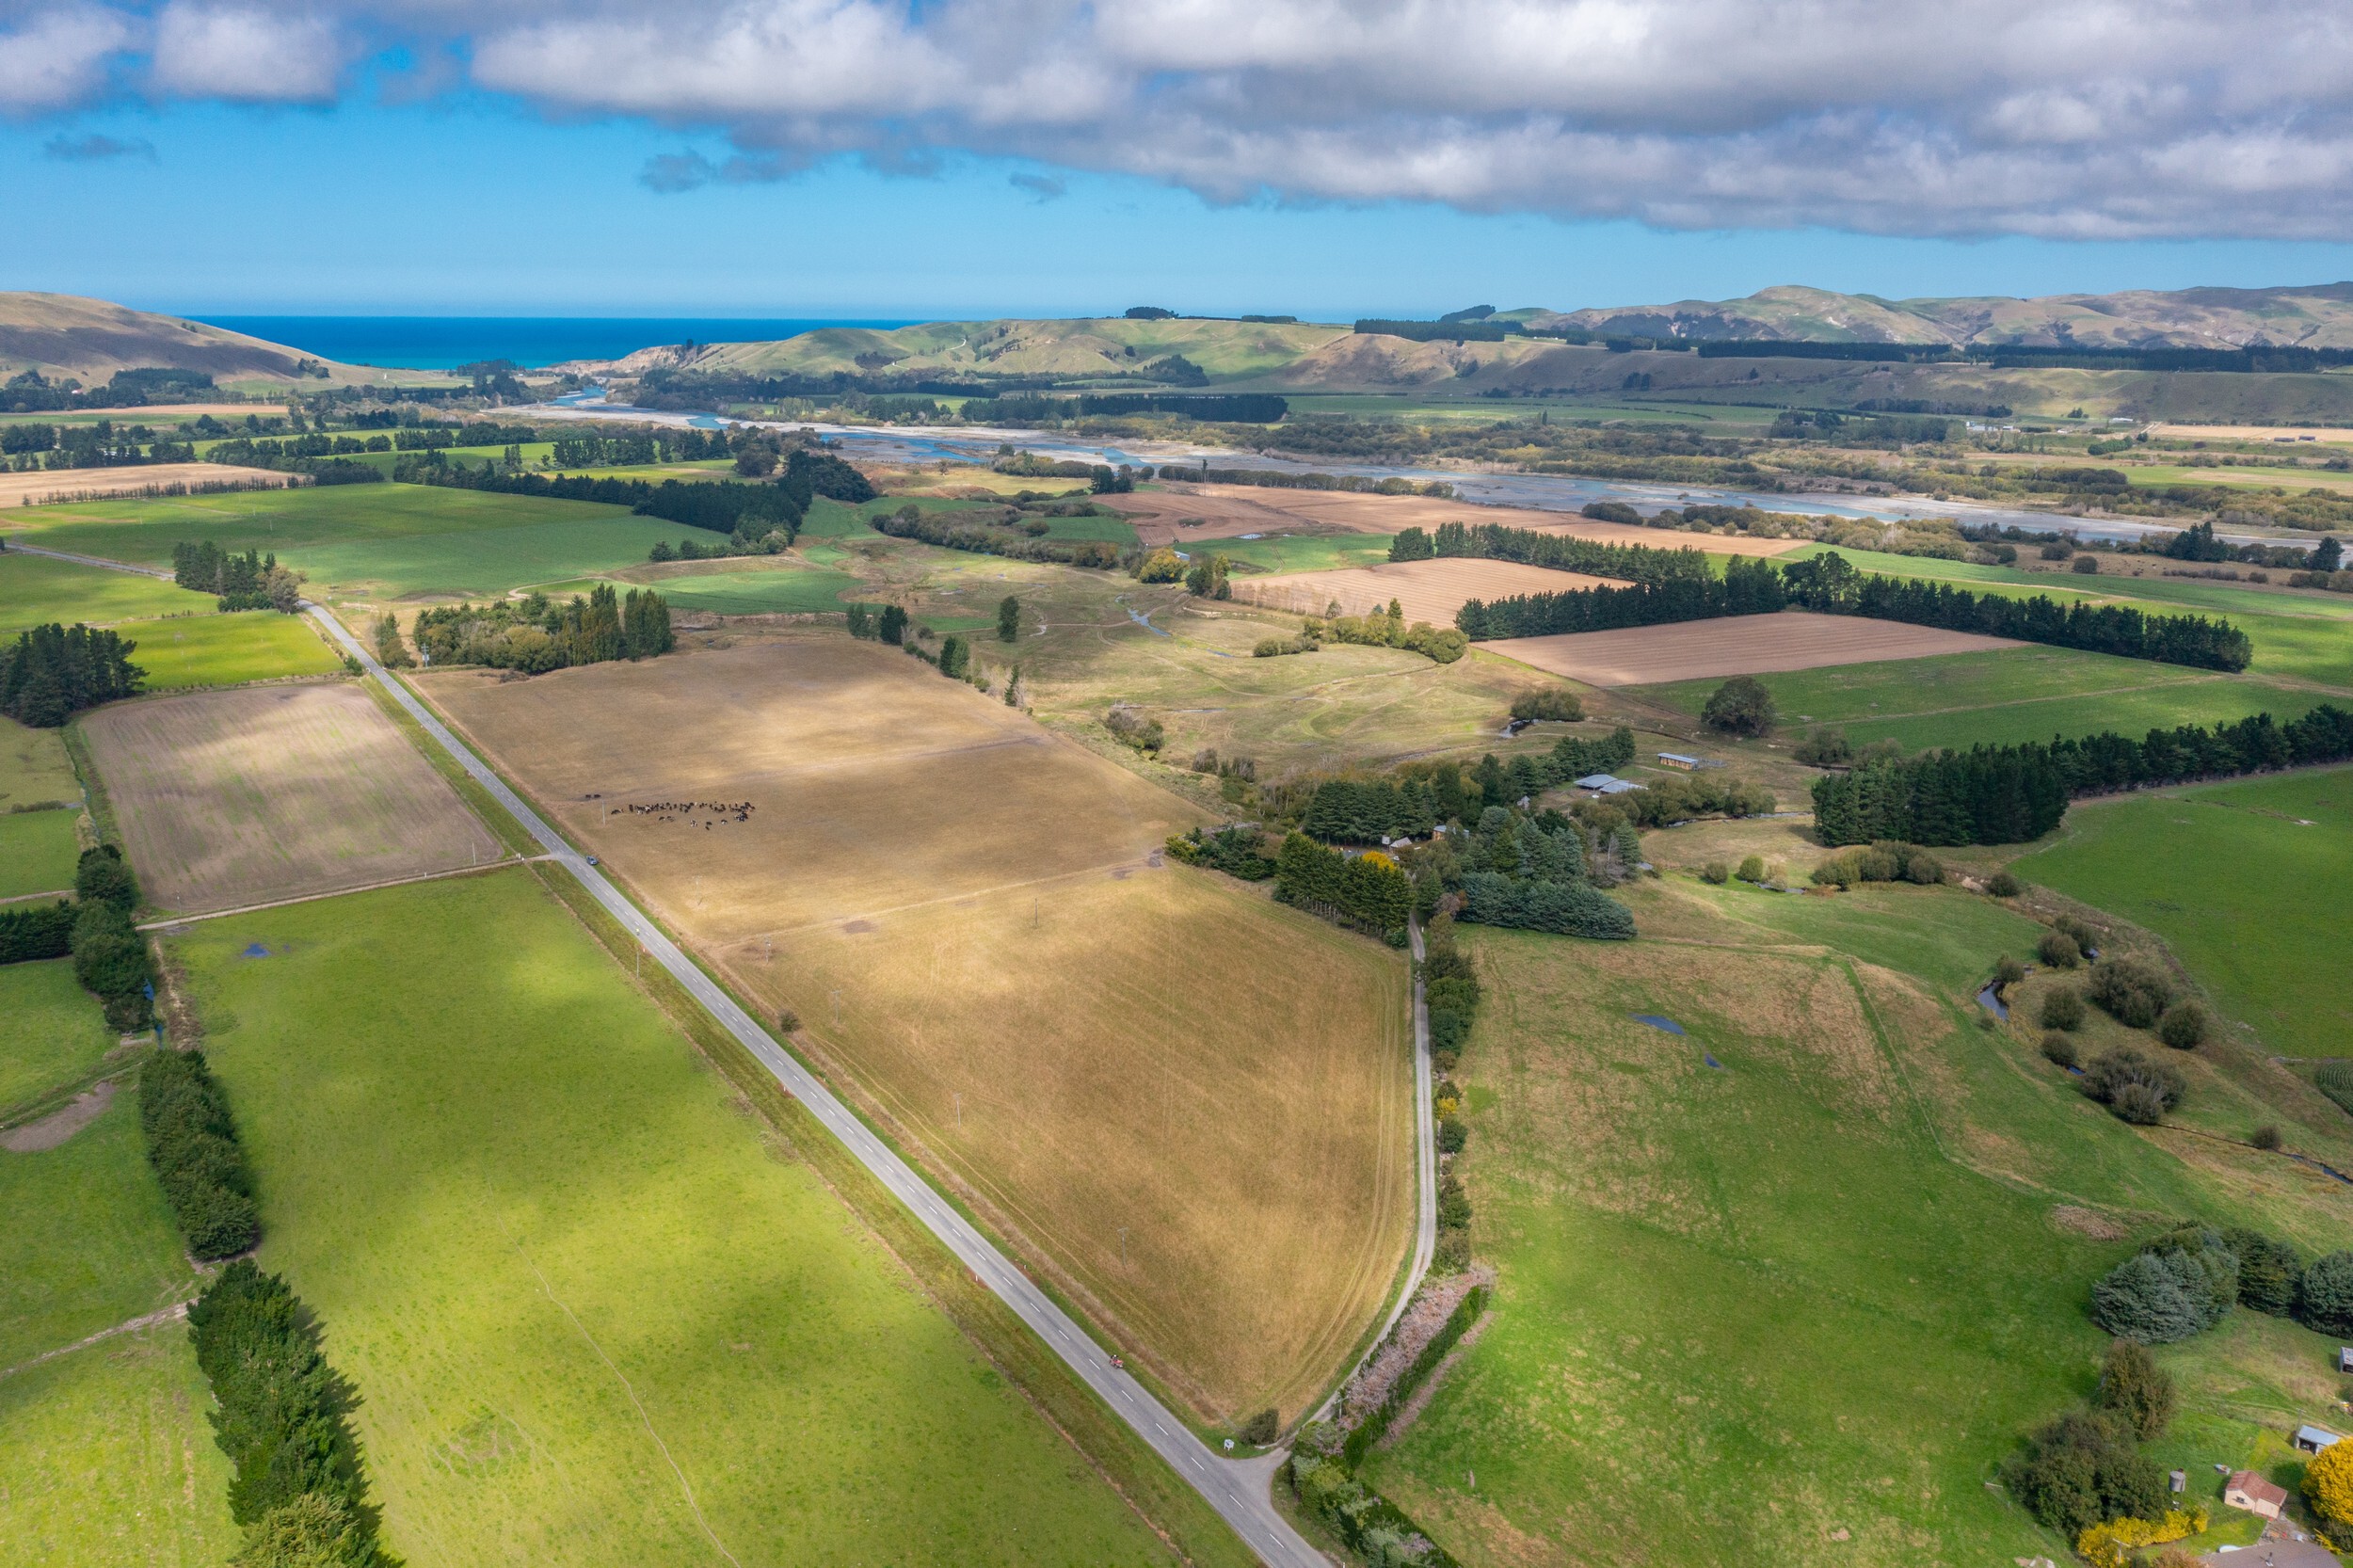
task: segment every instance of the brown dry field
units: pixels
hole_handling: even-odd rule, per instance
[[[192,914],[324,893],[497,860],[501,848],[450,788],[359,686],[341,682],[208,692],[110,705],[79,720],[121,826],[128,853],[150,899],[162,910]]]
[[[1411,1217],[1407,976],[1399,958],[1213,874],[1157,863],[1165,836],[1202,819],[1194,808],[897,652],[834,635],[807,635],[505,682],[458,671],[418,681],[473,741],[750,1000],[800,1014],[803,1049],[1176,1395],[1213,1422],[1273,1404],[1291,1416],[1317,1395],[1375,1318],[1402,1254]],[[625,809],[688,801],[751,807],[746,814]]]
[[[206,463],[173,463],[106,469],[67,470],[0,473],[0,507],[17,507],[62,499],[76,500],[143,494],[150,487],[223,485],[284,487],[293,477],[285,472]]]
[[[1362,615],[1398,600],[1407,621],[1450,628],[1462,604],[1472,599],[1490,600],[1513,596],[1623,585],[1601,578],[1515,563],[1469,558],[1449,558],[1232,580],[1234,598],[1263,606],[1319,616],[1336,600],[1347,615]]]
[[[1542,670],[1601,687],[1637,685],[1717,676],[1789,671],[1856,663],[1925,657],[2020,646],[2010,640],[1874,619],[1785,611],[1774,614],[1726,617],[1643,628],[1488,641],[1478,647]]]
[[[1686,546],[1711,553],[1773,557],[1808,544],[1805,539],[1760,539],[1603,522],[1558,512],[1484,505],[1433,498],[1220,485],[1173,485],[1160,489],[1096,498],[1128,516],[1147,547],[1188,538],[1225,537],[1249,532],[1393,534],[1414,525],[1432,532],[1447,521],[1527,528],[1604,542],[1672,549]],[[1202,527],[1179,528],[1181,518],[1203,518]]]
[[[283,413],[283,404],[211,402],[139,406],[134,408],[99,410],[118,424],[155,424],[160,421],[192,420],[203,415],[241,420],[251,413],[272,418]],[[56,414],[30,413],[22,415],[0,416],[0,423],[56,422]]]
[[[2169,439],[2272,441],[2286,437],[2302,445],[2353,442],[2353,428],[2334,427],[2202,424],[2158,424],[2148,426],[2152,439]]]

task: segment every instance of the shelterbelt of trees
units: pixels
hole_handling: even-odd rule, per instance
[[[1788,608],[1895,621],[2233,673],[2246,668],[2253,654],[2249,638],[2225,619],[2190,615],[2154,615],[2125,606],[2059,603],[2041,594],[2024,600],[1961,589],[1945,583],[1864,574],[1834,551],[1788,564],[1734,558],[1721,579],[1677,577],[1618,588],[1601,587],[1465,602],[1455,623],[1472,641],[1620,629],[1772,612]]]
[[[2283,725],[2265,713],[2234,722],[2153,731],[2138,741],[2110,731],[2079,740],[1934,752],[1876,762],[1816,781],[1813,790],[1817,833],[1828,845],[1894,840],[1938,846],[2025,842],[2055,829],[2072,799],[2137,788],[2353,760],[2353,712],[2327,703]]]

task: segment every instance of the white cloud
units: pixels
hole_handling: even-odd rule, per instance
[[[333,98],[344,59],[332,21],[309,10],[284,13],[256,8],[195,5],[174,0],[156,20],[152,70],[156,86],[171,96],[254,103],[323,101]]]
[[[0,112],[25,114],[68,107],[94,94],[104,84],[111,57],[131,40],[134,30],[125,19],[112,12],[88,7],[36,12],[20,20],[0,13]]]
[[[250,8],[261,0],[171,0],[154,26],[153,81],[167,93],[244,99],[324,98],[360,37],[468,61],[472,82],[566,117],[613,115],[728,135],[743,156],[735,164],[661,159],[643,177],[662,188],[767,177],[841,152],[904,168],[958,151],[1171,181],[1217,200],[1436,200],[1473,210],[1632,217],[1669,226],[1820,225],[1889,233],[2353,238],[2353,14],[2293,0],[325,0],[298,10]],[[98,54],[50,49],[58,64],[11,79],[10,56],[42,21],[0,37],[0,106],[60,104],[97,89],[106,48],[134,49],[140,28],[125,12]],[[85,29],[113,13],[75,10]]]

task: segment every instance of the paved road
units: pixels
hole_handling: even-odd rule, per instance
[[[508,786],[324,608],[308,604],[307,611],[331,637],[362,664],[440,745],[577,878],[593,897],[726,1028],[991,1290],[1008,1304],[1086,1384],[1215,1509],[1271,1568],[1328,1568],[1328,1561],[1280,1516],[1269,1496],[1266,1465],[1244,1466],[1220,1459],[1126,1370],[1112,1366],[1107,1352],[798,1063]]]

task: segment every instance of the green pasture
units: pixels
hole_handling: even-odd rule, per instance
[[[56,1148],[27,1154],[0,1150],[0,1210],[11,1218],[0,1231],[0,1367],[8,1367],[195,1294],[195,1283],[161,1191],[147,1162],[136,1109],[136,1091],[125,1086],[99,1118]],[[85,997],[85,1005],[94,1016],[97,1003]]]
[[[132,661],[146,673],[144,690],[158,691],[184,687],[229,685],[267,679],[330,673],[342,667],[341,656],[331,651],[307,617],[265,610],[179,619],[125,623],[117,630],[136,645]]]
[[[655,540],[678,533],[678,525],[637,517],[616,506],[430,487],[386,484],[248,492],[131,502],[97,502],[43,509],[27,532],[28,542],[139,564],[168,564],[173,544],[210,538],[229,550],[257,549],[305,574],[313,594],[325,591],[382,598],[499,593],[526,584],[580,575],[644,561]]]
[[[651,584],[675,607],[728,615],[841,612],[846,608],[842,596],[858,588],[858,579],[845,573],[822,569],[751,569],[685,574],[664,578]]]
[[[0,1561],[35,1564],[218,1562],[236,1542],[226,1506],[227,1467],[202,1417],[208,1400],[183,1326],[175,1323],[109,1339],[30,1367],[35,1358],[193,1296],[199,1288],[147,1160],[137,1123],[135,1083],[123,1080],[107,1110],[55,1148],[0,1154]],[[34,1105],[88,1078],[113,1044],[95,1001],[74,983],[68,959],[0,967],[0,1111]]]
[[[2150,613],[2223,616],[2249,634],[2256,654],[2249,673],[2311,680],[2353,691],[2353,601],[2319,594],[2278,592],[2198,580],[2029,573],[2011,568],[1857,551],[1841,551],[1858,568],[1893,576],[1964,583],[1978,590],[2015,598],[2044,594],[2062,603],[2084,600],[2130,605]],[[1808,546],[1797,554],[1815,553],[1827,547]]]
[[[2353,917],[2353,771],[2337,769],[2157,792],[2073,806],[2056,843],[2012,863],[2017,875],[2124,917],[2160,935],[2229,1014],[2254,1027],[2270,1051],[2303,1057],[2345,1056],[2353,1010],[2345,984],[2341,936]]]
[[[78,807],[0,813],[0,900],[72,888],[79,851],[73,826],[80,813]]]
[[[1987,1480],[2025,1431],[2089,1395],[2105,1340],[2086,1318],[2089,1286],[2131,1243],[2094,1240],[2053,1222],[2055,1205],[2224,1219],[2246,1212],[2158,1143],[2105,1116],[2011,1033],[1981,1028],[1970,999],[1998,952],[2025,952],[2041,928],[1994,903],[1948,888],[1886,888],[1820,899],[1705,888],[1681,880],[1625,890],[1646,935],[1636,950],[1607,950],[1545,936],[1462,928],[1488,995],[1461,1069],[1472,1141],[1457,1166],[1474,1206],[1474,1251],[1499,1270],[1493,1316],[1414,1427],[1369,1463],[1369,1478],[1466,1565],[1564,1560],[1800,1564],[1993,1561],[2064,1552]],[[2247,1435],[2198,1424],[2229,1406],[2206,1379],[2175,1433],[2183,1452],[2235,1460]],[[1689,1032],[1680,1039],[1633,1021],[1636,1013],[1671,1017]]]
[[[81,788],[57,730],[34,728],[0,714],[0,811],[13,811],[39,805],[79,800]]]
[[[0,1559],[22,1568],[88,1568],[94,1564],[214,1564],[227,1561],[241,1541],[226,1502],[231,1470],[202,1416],[211,1399],[182,1322],[168,1322],[116,1337],[0,1380]]]
[[[262,1178],[265,1267],[284,1271],[326,1325],[329,1352],[361,1394],[357,1419],[393,1549],[412,1562],[628,1564],[718,1560],[807,1563],[1164,1563],[1168,1549],[968,1344],[791,1148],[750,1120],[721,1080],[528,871],[330,899],[203,925],[175,940]]]
[[[98,1067],[114,1041],[96,1004],[74,980],[71,959],[61,958],[0,966],[0,1116],[37,1103],[53,1091],[78,1082]],[[0,1163],[24,1157],[0,1153]]]
[[[2185,485],[2279,488],[2298,491],[2320,489],[2334,492],[2353,482],[2345,472],[2289,466],[2236,466],[2226,468],[2180,465],[2127,465],[2121,471],[2135,487],[2159,487]]]
[[[1775,696],[1785,740],[1817,725],[1841,727],[1855,744],[1892,738],[1908,751],[2078,737],[2108,730],[2137,737],[2152,728],[2234,720],[2264,711],[2285,722],[2325,700],[2324,694],[2176,666],[2052,648],[2025,647],[1913,660],[1886,661],[1758,676]],[[1629,690],[1630,694],[1696,717],[1721,680],[1700,680]]]
[[[211,614],[216,601],[210,596],[196,594],[162,580],[12,551],[0,552],[0,636],[49,623],[104,625],[137,617]]]
[[[1223,552],[1235,565],[1252,573],[1280,573],[1337,569],[1379,564],[1389,560],[1389,541],[1386,536],[1359,535],[1273,536],[1248,539],[1226,537],[1188,539],[1180,533],[1176,547],[1195,558]]]

